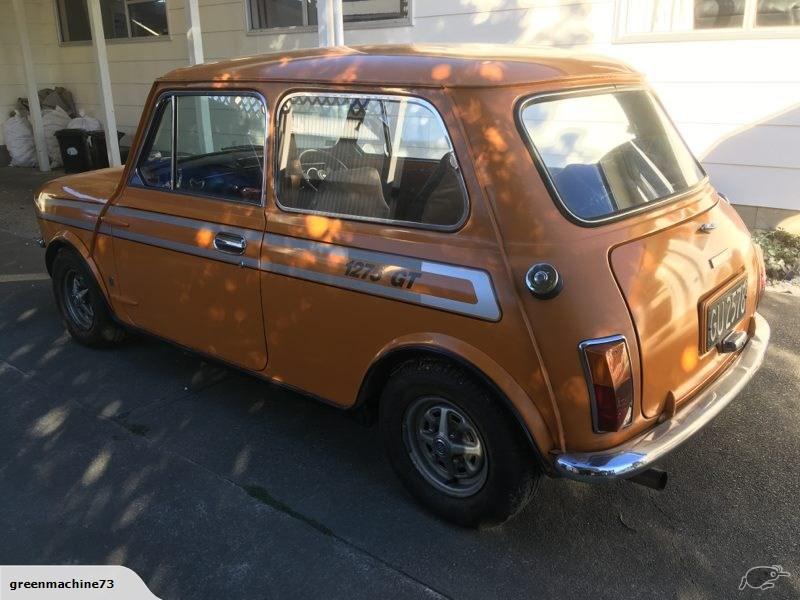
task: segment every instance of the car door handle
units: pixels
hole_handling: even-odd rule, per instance
[[[222,232],[220,232],[215,236],[213,244],[215,249],[223,252],[240,255],[244,253],[247,245],[246,239],[239,235]]]

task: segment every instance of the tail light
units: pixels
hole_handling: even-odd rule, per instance
[[[764,294],[766,289],[767,280],[763,252],[762,248],[757,244],[753,244],[757,259],[758,277],[759,275],[758,284],[758,292],[756,305],[758,305]]]
[[[629,352],[625,338],[619,336],[583,341],[579,347],[581,353],[591,401],[594,432],[611,432],[618,431],[631,423],[633,414],[633,383]]]

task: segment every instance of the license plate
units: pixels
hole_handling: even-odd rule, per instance
[[[742,319],[745,315],[747,302],[747,283],[745,279],[733,286],[712,302],[706,305],[705,332],[705,346],[706,352],[715,346],[726,337]]]

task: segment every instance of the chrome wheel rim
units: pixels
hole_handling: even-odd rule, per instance
[[[94,319],[94,312],[89,300],[89,289],[84,280],[81,274],[74,270],[70,270],[66,274],[63,280],[63,294],[65,306],[70,319],[75,326],[83,330],[89,330],[92,326]]]
[[[403,438],[411,460],[418,472],[435,488],[451,496],[462,498],[472,496],[482,488],[486,480],[489,466],[484,443],[479,430],[463,410],[452,403],[439,397],[422,397],[413,401],[406,410],[403,423]]]

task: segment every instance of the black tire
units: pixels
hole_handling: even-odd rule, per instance
[[[391,465],[405,486],[416,499],[436,514],[444,519],[465,527],[489,527],[499,525],[519,512],[530,500],[538,489],[541,473],[532,450],[518,424],[487,388],[465,370],[443,360],[425,358],[403,362],[392,374],[382,393],[380,404],[380,423],[383,440]],[[443,460],[433,445],[445,446],[443,442],[426,443],[430,434],[423,425],[425,441],[410,429],[420,411],[425,412],[421,422],[429,424],[431,416],[440,420],[443,410],[439,406],[445,408],[445,421],[438,421],[436,437],[454,437],[445,424],[445,436],[441,435],[441,425],[449,419],[454,430],[463,432],[473,439],[453,439],[474,448],[482,448],[483,459],[474,463],[471,469],[477,473],[473,478],[458,479],[456,470],[450,471],[444,478],[456,474],[448,483],[437,480],[438,469],[443,463],[434,464],[437,460],[452,461],[450,449],[442,450]],[[463,475],[467,473],[464,463],[465,454],[454,463]]]
[[[77,253],[67,248],[63,248],[58,251],[52,265],[52,279],[54,296],[63,321],[69,333],[77,342],[90,347],[108,347],[118,344],[124,337],[124,331],[113,319],[104,297],[91,272]],[[81,293],[80,300],[75,299],[70,292],[76,282]]]

